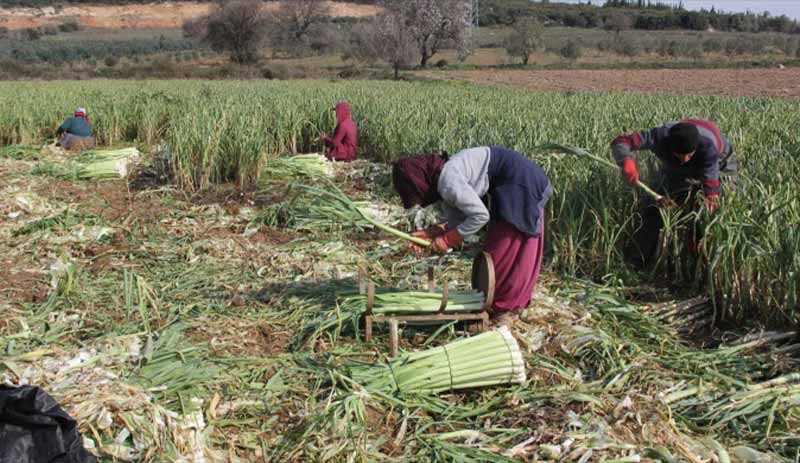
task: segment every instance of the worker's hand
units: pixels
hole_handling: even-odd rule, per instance
[[[432,242],[438,237],[443,236],[446,232],[446,228],[444,224],[440,224],[420,231],[415,232],[411,234],[412,236],[426,240]],[[412,242],[409,242],[409,246],[413,252],[420,253],[424,251],[423,247]]]
[[[710,214],[714,214],[718,208],[719,204],[719,195],[715,194],[706,196],[706,207],[709,213]]]
[[[430,250],[435,253],[442,254],[446,253],[449,249],[458,247],[463,244],[463,238],[460,234],[457,229],[452,229],[445,233],[445,234],[434,239]]]
[[[635,161],[630,158],[626,158],[623,162],[621,169],[622,176],[628,183],[632,184],[636,184],[639,180],[639,176]]]
[[[409,242],[409,247],[413,253],[419,254],[423,252],[425,248],[413,242]],[[431,241],[431,239],[427,237],[423,231],[418,231],[411,234],[411,236]]]

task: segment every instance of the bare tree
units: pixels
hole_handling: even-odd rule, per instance
[[[633,18],[629,15],[625,13],[621,12],[613,12],[606,20],[604,26],[606,30],[613,31],[616,33],[617,37],[619,37],[621,31],[628,30],[632,28],[633,24]]]
[[[351,47],[347,56],[368,60],[381,60],[390,64],[393,68],[395,81],[399,78],[399,70],[412,65],[417,55],[417,45],[405,24],[404,18],[401,11],[394,9],[384,11],[367,22],[355,26],[352,32]]]
[[[513,31],[506,40],[504,46],[508,54],[513,57],[517,57],[521,58],[524,65],[528,64],[531,53],[543,48],[543,37],[544,29],[542,24],[534,18],[523,18],[517,20],[513,25]]]
[[[255,0],[234,0],[220,5],[216,10],[206,17],[188,21],[183,25],[184,35],[200,38],[215,50],[229,52],[232,61],[242,64],[247,63],[252,63],[258,60],[258,49],[262,44],[267,32],[268,22],[260,1]]]
[[[404,24],[416,46],[420,61],[420,66],[425,67],[432,56],[445,47],[455,48],[461,50],[467,46],[467,37],[471,22],[471,2],[466,0],[388,0],[383,3],[384,8],[401,16]]]
[[[323,42],[324,38],[333,39],[330,28],[326,27],[330,14],[330,8],[324,0],[293,0],[281,2],[276,11],[271,16],[271,43],[276,48],[294,55],[310,48],[327,48]]]

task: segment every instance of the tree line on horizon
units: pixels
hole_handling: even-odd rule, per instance
[[[722,12],[715,9],[694,11],[686,10],[681,3],[676,5],[650,0],[588,0],[584,3],[568,4],[545,0],[534,2],[527,0],[481,0],[477,23],[483,26],[510,25],[521,18],[532,17],[546,25],[558,25],[583,28],[604,28],[615,11],[630,16],[631,28],[646,30],[682,30],[704,31],[710,29],[735,32],[761,32],[800,33],[800,23],[784,15],[774,16],[767,13],[756,14],[751,12],[741,13]],[[111,5],[144,3],[143,0],[62,0],[56,5],[46,0],[1,0],[0,7],[14,7],[18,6],[37,7],[82,4],[107,4]],[[379,4],[381,0],[334,0],[332,1],[362,4]],[[234,0],[212,0],[221,5]],[[267,3],[279,0],[259,0]],[[399,4],[403,0],[394,0]]]

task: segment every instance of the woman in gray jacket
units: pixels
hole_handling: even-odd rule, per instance
[[[544,207],[552,193],[552,187],[544,171],[535,163],[518,152],[498,146],[487,146],[462,150],[451,157],[438,154],[422,155],[398,160],[393,167],[393,183],[406,208],[417,206],[425,207],[441,200],[445,206],[445,223],[414,234],[432,241],[431,251],[439,253],[461,246],[464,237],[476,234],[485,225],[490,224],[483,250],[490,254],[494,262],[496,282],[495,299],[493,305],[494,315],[516,315],[519,309],[527,307],[540,272],[544,245]]]

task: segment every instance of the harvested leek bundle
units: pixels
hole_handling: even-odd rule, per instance
[[[335,307],[318,312],[306,320],[303,328],[295,342],[313,342],[323,334],[328,333],[335,339],[341,334],[342,329],[349,326],[357,333],[361,317],[367,312],[367,296],[357,292],[353,289],[345,293],[341,293]],[[394,314],[399,315],[426,314],[439,312],[443,294],[414,291],[378,290],[375,295],[373,310],[373,314]],[[482,293],[471,291],[467,292],[448,292],[448,303],[444,311],[448,313],[459,312],[472,312],[481,310],[484,304],[484,297]]]
[[[434,313],[440,310],[442,299],[442,293],[413,291],[405,292],[392,292],[375,295],[373,309],[373,313],[380,314],[417,314]],[[461,312],[480,311],[484,304],[484,296],[479,291],[449,293],[445,312]],[[366,296],[360,295],[352,298],[366,309]]]
[[[505,384],[519,384],[526,380],[525,363],[518,344],[507,327],[502,326],[498,329],[473,337],[462,339],[449,344],[420,352],[407,354],[387,364],[369,364],[361,363],[353,364],[350,369],[353,379],[370,391],[388,393],[437,393],[445,391]]]
[[[377,221],[369,215],[332,183],[328,181],[324,187],[319,187],[295,183],[290,186],[290,190],[303,192],[319,198],[320,211],[346,224],[357,227],[365,222],[372,227],[377,228],[394,236],[414,243],[420,246],[427,247],[431,245],[429,241],[415,237]]]
[[[350,227],[360,231],[373,227],[369,222],[363,219],[353,217],[351,211],[343,208],[338,204],[332,204],[319,197],[296,194],[285,201],[268,206],[249,224],[248,228],[264,225],[271,227],[282,227],[300,231],[319,232],[327,232],[340,231],[345,227]]]
[[[75,177],[82,179],[97,179],[120,178],[127,177],[131,165],[139,160],[139,152],[135,147],[112,150],[94,150],[84,153],[78,158],[73,161],[75,165]]]
[[[282,156],[268,161],[262,172],[262,177],[265,181],[309,178],[317,178],[331,176],[331,166],[324,156],[314,153],[309,154],[301,154],[293,156]]]

